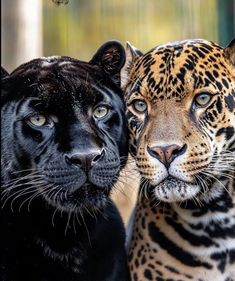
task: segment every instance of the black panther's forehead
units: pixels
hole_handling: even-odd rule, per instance
[[[102,76],[97,70],[97,66],[93,65],[88,62],[84,62],[76,59],[64,56],[53,56],[49,57],[42,57],[31,61],[27,63],[23,64],[14,70],[11,74],[12,77],[18,77],[16,76],[25,77],[29,77],[32,75],[36,76],[39,78],[48,77],[52,77],[60,72],[64,76],[70,75],[74,73],[79,70],[79,76],[85,80],[93,78],[87,76],[87,73],[93,69],[95,76]],[[60,79],[60,76],[56,77]]]
[[[104,100],[104,92],[105,92],[107,96],[107,91],[100,91],[101,87],[105,89],[105,84],[110,88],[115,87],[102,71],[99,66],[67,57],[55,57],[42,58],[34,60],[22,65],[12,72],[8,78],[9,84],[8,90],[13,99],[15,99],[26,97],[37,97],[50,104],[57,103],[62,103],[62,106],[72,102],[82,107],[87,103],[92,104]]]

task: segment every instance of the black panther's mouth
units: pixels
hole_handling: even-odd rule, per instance
[[[103,187],[97,186],[87,181],[82,186],[69,188],[67,187],[58,187],[58,191],[56,192],[54,196],[48,197],[44,196],[49,203],[51,205],[59,209],[70,212],[71,211],[75,211],[85,209],[99,209],[105,206],[108,200],[111,188],[107,187]]]
[[[108,196],[110,191],[110,188],[100,187],[93,184],[87,181],[84,185],[68,195],[67,197],[76,200],[80,201],[81,199],[82,198],[87,199],[91,199],[92,201],[92,198],[100,194],[104,194],[104,195]]]

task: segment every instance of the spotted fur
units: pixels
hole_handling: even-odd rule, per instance
[[[235,183],[234,179],[235,153],[235,40],[226,48],[205,40],[197,39],[159,45],[144,55],[129,44],[126,51],[127,60],[122,72],[122,86],[125,92],[125,96],[132,154],[135,159],[141,178],[138,201],[135,208],[133,221],[130,227],[129,262],[132,280],[183,281],[235,281]]]

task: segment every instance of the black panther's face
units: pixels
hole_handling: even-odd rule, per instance
[[[38,196],[44,198],[50,205],[65,211],[79,208],[99,208],[105,205],[111,189],[118,177],[121,168],[125,163],[127,155],[127,148],[126,127],[124,119],[124,107],[121,97],[120,89],[116,86],[117,75],[123,63],[122,52],[118,57],[119,61],[115,61],[117,52],[121,52],[120,45],[110,44],[105,48],[101,48],[90,63],[86,63],[65,57],[42,58],[21,66],[4,79],[6,100],[2,109],[2,146],[3,172],[4,182],[3,189],[5,200],[3,204],[9,201],[13,207],[16,202],[27,205]],[[104,69],[103,63],[112,63],[109,71]],[[105,56],[100,58],[100,54]]]

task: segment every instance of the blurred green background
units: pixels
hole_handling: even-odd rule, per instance
[[[125,44],[126,40],[143,51],[145,51],[161,43],[189,38],[204,38],[225,45],[235,36],[235,0],[69,0],[67,4],[56,5],[52,0],[1,0],[2,10],[2,62],[7,69],[11,70],[19,64],[37,56],[60,55],[68,55],[84,60],[88,60],[99,46],[106,40],[116,39]]]

